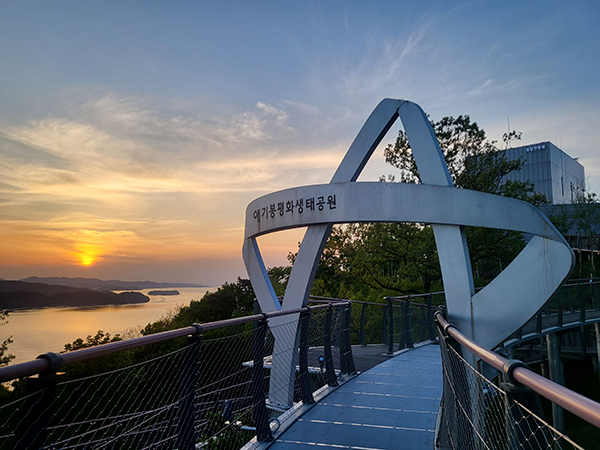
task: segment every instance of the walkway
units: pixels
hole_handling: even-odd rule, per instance
[[[442,390],[442,369],[439,345],[427,344],[412,350],[407,351],[376,366],[346,383],[313,407],[278,438],[272,449],[333,448],[339,448],[371,450],[390,449],[432,450],[434,446],[434,431]]]

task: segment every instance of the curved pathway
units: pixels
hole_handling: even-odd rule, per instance
[[[434,432],[442,390],[442,366],[439,346],[434,343],[406,351],[362,373],[339,388],[318,403],[284,432],[270,448],[281,449],[325,448],[375,450],[391,449],[432,450],[434,446]]]

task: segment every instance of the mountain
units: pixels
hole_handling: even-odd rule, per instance
[[[162,282],[140,281],[128,282],[130,281],[110,280],[106,281],[94,278],[90,278],[46,277],[29,277],[20,281],[34,283],[44,283],[50,285],[58,285],[79,288],[102,290],[131,290],[154,289],[168,288],[187,287],[197,288],[208,287],[204,285],[189,283],[170,283]]]
[[[4,310],[17,309],[32,309],[48,307],[75,307],[109,305],[139,303],[149,302],[149,297],[137,292],[124,292],[117,294],[108,290],[95,290],[56,285],[50,285],[42,283],[31,283],[20,281],[0,281],[0,309]]]

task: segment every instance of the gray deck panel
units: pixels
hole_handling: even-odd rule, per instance
[[[271,448],[278,450],[287,448],[296,449],[321,447],[328,448],[361,448],[378,450],[389,449],[433,449],[435,424],[442,391],[442,373],[440,352],[438,345],[427,345],[401,354],[382,363],[343,385],[311,409],[277,439]]]
[[[367,406],[360,406],[336,405],[332,404],[324,405],[318,404],[317,408],[321,409],[316,413],[320,417],[328,417],[328,420],[335,422],[349,423],[353,423],[359,418],[361,424],[376,425],[394,427],[401,423],[403,427],[427,430],[433,430],[435,427],[436,414],[431,412],[417,411],[410,410],[406,411],[395,408],[386,408]]]
[[[388,428],[381,426],[365,426],[342,423],[327,423],[304,421],[297,423],[292,430],[285,433],[283,440],[303,443],[305,447],[296,448],[309,448],[322,447],[323,444],[333,446],[346,446],[350,448],[386,449],[418,449],[422,448],[433,449],[434,431],[393,428]],[[270,448],[282,449],[286,448],[286,443],[277,442]]]
[[[440,398],[422,398],[409,396],[389,395],[377,395],[377,398],[373,398],[375,394],[370,394],[362,392],[347,392],[344,398],[346,406],[373,406],[374,402],[381,408],[391,408],[415,411],[435,411],[439,406]],[[326,399],[325,399],[320,404],[336,404]]]
[[[377,374],[369,373],[365,373],[361,378],[361,382],[383,383],[388,384],[422,386],[437,388],[442,387],[442,380],[431,376],[420,376],[414,372],[410,372],[412,373],[405,375],[393,373],[394,374],[385,374],[381,373]]]

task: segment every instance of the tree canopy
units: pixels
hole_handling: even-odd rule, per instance
[[[313,287],[312,294],[357,298],[381,298],[385,295],[400,295],[427,292],[443,288],[436,248],[431,227],[424,224],[396,223],[367,223],[335,226],[322,257]],[[505,176],[522,168],[523,160],[509,160],[496,146],[496,141],[487,140],[485,131],[466,114],[456,117],[445,117],[431,124],[439,143],[455,186],[524,200],[537,206],[547,202],[545,196],[534,192],[532,184],[525,182],[506,180]],[[492,279],[511,262],[524,246],[523,236],[519,233],[506,231],[467,227],[466,231],[475,279],[478,285],[484,285]],[[401,130],[394,143],[390,143],[384,151],[386,162],[400,170],[399,182],[420,183],[419,174],[406,133]],[[506,146],[521,137],[521,133],[512,131],[502,136]],[[395,182],[395,176],[382,177],[381,181]]]

